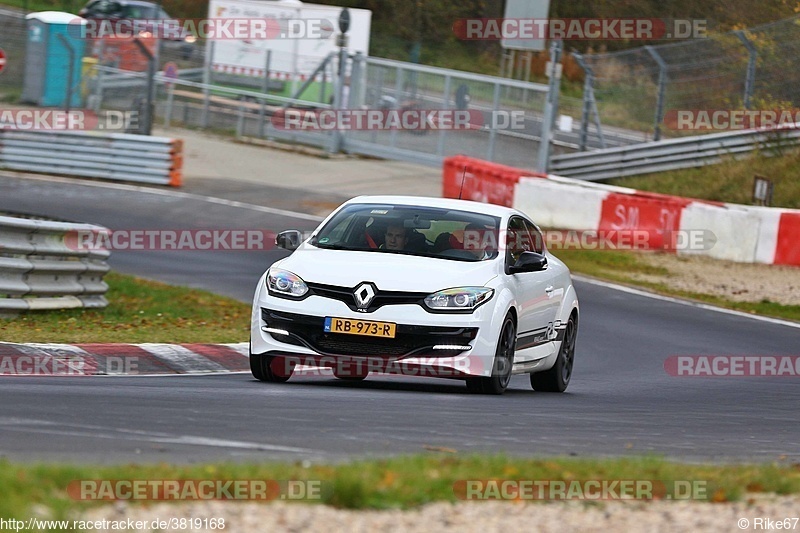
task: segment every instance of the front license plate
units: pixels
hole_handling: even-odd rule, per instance
[[[331,317],[325,317],[324,330],[326,332],[389,338],[394,338],[396,333],[396,324],[391,323],[355,320]]]

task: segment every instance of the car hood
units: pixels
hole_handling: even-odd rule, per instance
[[[434,292],[448,288],[463,286],[483,286],[497,275],[499,261],[495,260],[476,262],[469,262],[414,256],[382,252],[363,252],[343,250],[324,250],[305,245],[290,256],[274,265],[297,274],[306,282],[351,287],[365,281],[373,282],[379,290],[415,292]]]

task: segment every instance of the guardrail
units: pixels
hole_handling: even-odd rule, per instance
[[[183,152],[183,141],[175,139],[128,134],[63,131],[25,131],[0,129],[0,169],[148,183],[175,186],[180,186],[182,180]]]
[[[109,287],[102,279],[109,270],[107,262],[110,252],[96,249],[81,249],[76,245],[78,232],[103,232],[108,230],[98,226],[0,216],[0,311],[15,311],[84,308],[104,308],[109,304],[104,296]]]
[[[693,168],[721,162],[727,157],[743,157],[757,150],[771,150],[798,144],[800,140],[800,129],[795,125],[769,130],[753,130],[728,132],[637,144],[623,147],[552,156],[548,171],[561,176],[590,181],[614,178],[687,168]]]

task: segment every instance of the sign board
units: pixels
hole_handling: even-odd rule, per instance
[[[768,206],[772,204],[773,190],[773,181],[763,176],[756,175],[754,176],[753,195],[753,203],[756,205]]]
[[[7,60],[7,58],[5,52],[1,47],[0,49],[0,73],[2,73],[5,68]]]
[[[164,77],[170,80],[178,79],[178,69],[177,65],[173,62],[169,62],[165,64],[163,72]]]
[[[302,79],[312,73],[329,54],[339,52],[336,42],[338,21],[342,11],[341,7],[294,2],[285,2],[254,0],[209,0],[209,17],[215,19],[263,19],[278,20],[282,33],[267,39],[254,38],[222,39],[214,41],[213,56],[211,60],[213,70],[255,77],[263,77],[267,61],[267,50],[271,51],[270,62],[270,76],[285,79]],[[348,33],[350,53],[360,52],[368,57],[372,13],[368,10],[349,8],[350,25]],[[284,32],[287,26],[292,32]]]
[[[504,19],[547,19],[549,16],[549,8],[550,0],[506,0]],[[542,51],[546,49],[546,43],[544,38],[540,39],[518,39],[502,38],[501,45],[504,49],[530,51]]]

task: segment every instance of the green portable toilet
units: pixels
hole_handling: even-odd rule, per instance
[[[70,83],[72,91],[70,107],[79,107],[82,101],[81,88],[82,63],[85,47],[85,40],[82,35],[81,27],[86,24],[85,20],[73,14],[53,11],[27,14],[27,27],[28,31],[22,100],[46,107],[65,107],[67,98],[67,88]],[[69,45],[72,47],[72,79],[69,81],[70,59]]]

